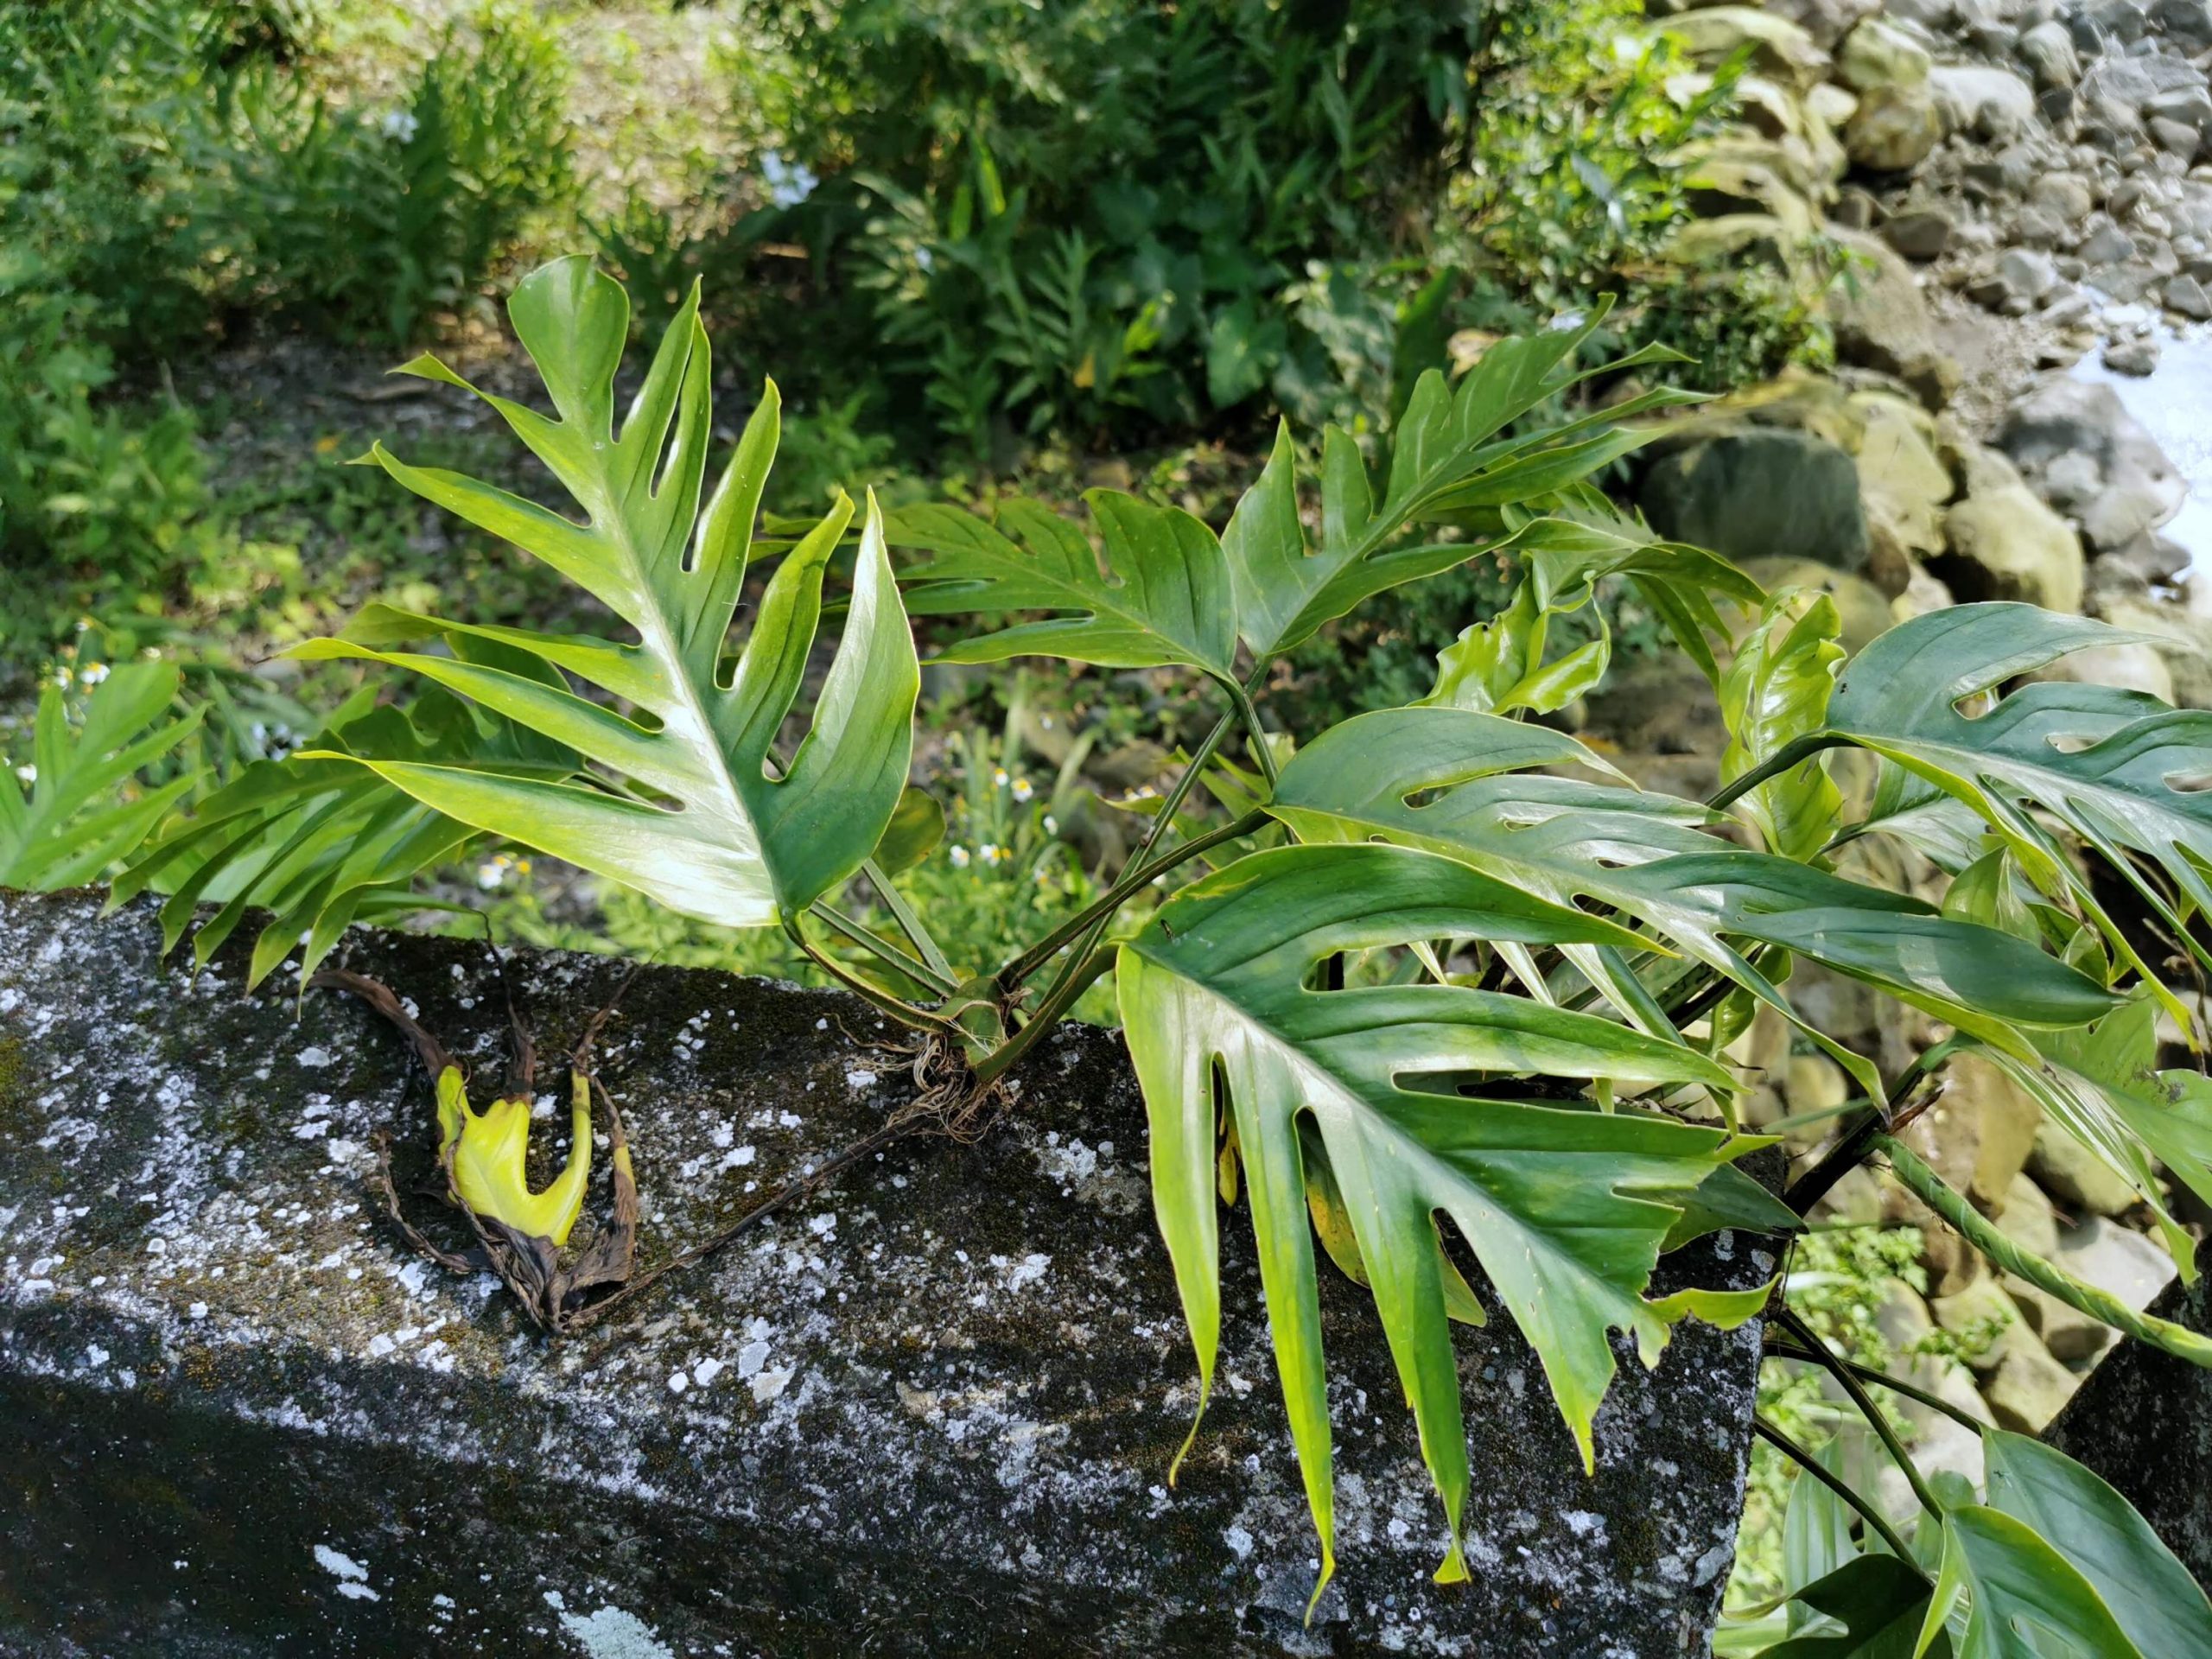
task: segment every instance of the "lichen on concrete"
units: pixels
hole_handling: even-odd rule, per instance
[[[1022,1071],[1019,1117],[974,1145],[919,1141],[891,1151],[588,1332],[552,1342],[529,1327],[489,1277],[451,1278],[406,1250],[372,1194],[376,1134],[398,1136],[402,1182],[423,1172],[429,1097],[397,1037],[353,1002],[272,981],[248,997],[236,949],[195,977],[157,960],[158,927],[144,906],[101,922],[92,897],[0,898],[0,1645],[35,1654],[801,1653],[1427,1654],[1649,1659],[1706,1652],[1741,1504],[1758,1335],[1685,1326],[1655,1374],[1631,1356],[1598,1421],[1598,1476],[1586,1478],[1534,1355],[1504,1319],[1459,1337],[1476,1481],[1466,1518],[1471,1585],[1435,1587],[1443,1520],[1365,1294],[1325,1274],[1341,1573],[1306,1627],[1316,1551],[1274,1382],[1248,1232],[1224,1225],[1223,1357],[1205,1429],[1172,1491],[1166,1471],[1196,1403],[1195,1367],[1148,1205],[1142,1113],[1116,1037],[1083,1027],[1055,1033]],[[625,1108],[644,1194],[646,1267],[878,1124],[912,1084],[898,1033],[849,997],[694,971],[646,968],[600,1045],[601,1077]],[[505,1002],[481,945],[357,931],[347,964],[386,980],[487,1084],[503,1063]],[[546,1056],[562,1053],[625,972],[603,957],[514,952],[509,969]],[[1743,1286],[1772,1273],[1765,1250],[1725,1236],[1668,1264],[1671,1280]]]

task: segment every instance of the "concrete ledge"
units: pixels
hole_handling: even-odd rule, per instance
[[[1141,1107],[1116,1037],[1084,1029],[1056,1035],[1023,1073],[1024,1116],[972,1147],[936,1142],[892,1154],[598,1329],[550,1343],[525,1325],[488,1278],[451,1279],[405,1251],[368,1192],[376,1129],[424,1138],[429,1095],[396,1035],[346,999],[244,996],[234,950],[196,981],[155,959],[158,930],[143,906],[100,923],[91,895],[0,896],[0,1651],[32,1656],[953,1654],[1466,1654],[1643,1659],[1707,1652],[1743,1490],[1758,1333],[1685,1326],[1656,1375],[1631,1357],[1599,1422],[1599,1475],[1586,1480],[1532,1354],[1503,1319],[1459,1338],[1477,1478],[1468,1519],[1471,1586],[1433,1587],[1441,1519],[1365,1294],[1325,1272],[1344,1567],[1310,1629],[1300,1626],[1314,1553],[1268,1357],[1248,1231],[1226,1225],[1223,1384],[1176,1490],[1164,1478],[1193,1407],[1196,1374],[1148,1207]],[[699,972],[645,969],[602,1047],[602,1074],[629,1117],[645,1198],[646,1265],[879,1121],[909,1081],[871,1011],[843,996]],[[496,1076],[504,1014],[482,947],[362,931],[347,960],[408,995],[457,1055]],[[590,957],[521,954],[513,967],[545,1052],[558,1053],[615,986],[622,965]],[[1723,1236],[1681,1263],[1703,1283],[1756,1283],[1774,1262]]]

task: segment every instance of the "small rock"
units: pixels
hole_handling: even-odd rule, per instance
[[[2034,1333],[2023,1325],[2012,1332],[2002,1360],[1986,1382],[1982,1392],[1999,1425],[2028,1435],[2039,1435],[2070,1399],[2082,1380],[2058,1362]]]
[[[1836,60],[1836,77],[1859,93],[1903,87],[1918,87],[1928,80],[1933,60],[1929,50],[1902,28],[1880,17],[1870,17],[1853,29],[1843,41]]]
[[[2147,1237],[2113,1220],[2094,1215],[2077,1225],[2062,1230],[2056,1264],[2073,1277],[2107,1293],[2135,1311],[2142,1310],[2176,1275],[2175,1264],[2166,1252]]]
[[[2212,6],[2204,0],[2151,0],[2147,20],[2161,36],[2184,54],[2195,54],[2212,48]]]
[[[2198,128],[2163,116],[2152,116],[2148,118],[2146,125],[2152,139],[2160,148],[2186,162],[2193,160],[2202,144],[2202,135]]]
[[[2000,1231],[2015,1244],[2031,1254],[2047,1260],[2054,1255],[2057,1248],[2059,1224],[2050,1199],[2037,1183],[2024,1172],[2014,1176],[2005,1194],[2003,1203],[1993,1218]]]
[[[1837,569],[1856,569],[1867,558],[1868,534],[1853,458],[1833,443],[1796,430],[1751,428],[1702,439],[1662,457],[1646,472],[1638,502],[1662,534],[1713,550],[1738,562],[1786,546]]]
[[[2168,308],[2194,320],[2212,320],[2212,297],[2194,276],[2182,275],[2171,278],[2166,284],[2164,294],[2164,302]]]
[[[2080,78],[2081,64],[2072,37],[2063,22],[2049,18],[2023,33],[2015,48],[2018,58],[2030,67],[2038,88],[2073,88]]]
[[[2076,256],[2090,267],[2116,265],[2133,258],[2138,251],[2134,238],[2108,220],[2091,232],[2075,249]]]
[[[2082,223],[2094,209],[2094,196],[2089,182],[2076,172],[2063,171],[2039,174],[2029,188],[2033,204],[2049,213],[2056,220],[2070,228]]]
[[[1988,66],[1942,65],[1930,70],[1927,82],[1946,133],[1967,133],[1991,142],[2004,142],[2030,128],[2037,117],[2035,92],[2030,83],[2009,69]]]
[[[1954,224],[1949,212],[1931,208],[1910,211],[1891,218],[1882,226],[1882,235],[1891,246],[1905,257],[1923,262],[1938,258],[1950,245]]]
[[[2018,600],[2069,613],[2080,610],[2085,561],[2075,532],[2022,484],[1973,495],[1948,510],[1945,518],[1946,554],[1935,570],[1962,600]]]
[[[2107,340],[2101,355],[2103,366],[2115,373],[2137,377],[2148,376],[2156,368],[2160,356],[2160,344],[2155,336],[2146,334],[2123,340]]]
[[[1958,1342],[1961,1357],[1975,1370],[1986,1373],[1998,1367],[2010,1346],[2020,1319],[2017,1309],[1993,1276],[1978,1279],[1955,1294],[1937,1296],[1930,1305],[1938,1325]]]
[[[1851,164],[1874,172],[1898,173],[1911,170],[1926,159],[1943,136],[1942,120],[1932,95],[1925,86],[1883,87],[1863,94],[1857,108],[1845,125],[1841,137]]]
[[[2028,1167],[2037,1180],[2074,1213],[2106,1217],[2118,1216],[2139,1202],[2133,1189],[2073,1136],[2054,1123],[2045,1123],[2038,1131]]]

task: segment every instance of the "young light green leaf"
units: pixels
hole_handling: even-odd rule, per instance
[[[1224,678],[1233,674],[1235,615],[1227,563],[1212,531],[1185,512],[1152,505],[1126,493],[1095,489],[1085,496],[1100,531],[1110,573],[1101,572],[1098,553],[1078,527],[1039,503],[1016,499],[1000,506],[995,524],[964,510],[937,504],[908,508],[891,516],[885,533],[893,546],[918,549],[929,556],[899,572],[908,609],[915,614],[1056,613],[962,641],[944,653],[943,661],[982,663],[1025,655],[1047,655],[1118,669],[1182,664]]]
[[[1627,1089],[1681,1082],[1725,1087],[1726,1073],[1690,1048],[1519,997],[1437,984],[1309,990],[1314,965],[1335,953],[1439,938],[1619,944],[1623,930],[1420,852],[1370,845],[1287,848],[1249,856],[1178,894],[1121,950],[1117,984],[1128,1042],[1148,1108],[1155,1211],[1169,1248],[1205,1384],[1211,1387],[1219,1326],[1215,1077],[1224,1077],[1252,1215],[1279,1371],[1327,1574],[1333,1566],[1329,1430],[1300,1125],[1309,1122],[1329,1163],[1456,1539],[1440,1576],[1463,1574],[1456,1536],[1469,1473],[1434,1219],[1447,1217],[1541,1358],[1561,1411],[1589,1461],[1592,1417],[1615,1370],[1608,1330],[1633,1331],[1649,1360],[1694,1301],[1643,1300],[1653,1263],[1687,1194],[1749,1143],[1658,1116],[1530,1103],[1503,1081],[1504,1073],[1606,1080]],[[1703,1303],[1717,1317],[1747,1318],[1757,1303]],[[1450,1092],[1454,1078],[1479,1077],[1475,1096]]]
[[[1822,728],[1844,651],[1837,642],[1841,626],[1833,599],[1826,594],[1792,591],[1770,601],[1758,626],[1742,639],[1720,684],[1720,702],[1730,739],[1721,760],[1720,781],[1731,782],[1779,754],[1789,744]],[[1770,851],[1804,862],[1816,856],[1839,825],[1842,796],[1827,772],[1825,755],[1816,754],[1750,790],[1738,804]]]
[[[722,661],[779,423],[772,384],[711,499],[702,500],[713,377],[694,292],[670,327],[618,434],[613,381],[627,333],[628,303],[620,286],[578,257],[531,272],[509,304],[515,328],[543,377],[558,418],[480,391],[579,504],[582,524],[459,474],[410,467],[378,446],[372,457],[407,488],[531,552],[596,597],[638,632],[637,645],[615,647],[517,629],[497,631],[499,643],[554,670],[550,679],[501,665],[382,648],[388,614],[341,639],[312,642],[296,655],[373,660],[408,669],[574,750],[594,768],[556,782],[438,758],[429,762],[357,757],[389,783],[448,818],[540,850],[634,887],[682,913],[726,925],[760,925],[793,915],[859,868],[884,834],[906,784],[919,671],[872,499],[861,531],[853,597],[810,732],[787,765],[779,764],[773,741],[798,694],[821,615],[823,574],[853,513],[844,500],[789,552],[766,588],[749,644],[727,681]],[[572,673],[629,705],[627,714],[578,695],[564,680]],[[411,372],[465,385],[434,359],[421,359]]]
[[[2128,1501],[2097,1475],[2056,1449],[2017,1433],[1993,1428],[1983,1431],[1990,1506],[2027,1524],[2088,1580],[2133,1643],[2145,1656],[2212,1654],[2212,1605],[2188,1571]]]
[[[196,781],[189,773],[151,790],[139,787],[137,773],[168,754],[200,723],[200,711],[160,725],[175,700],[181,676],[174,664],[141,660],[116,666],[86,698],[81,725],[73,729],[60,688],[50,683],[43,689],[34,721],[32,753],[12,772],[0,766],[0,887],[49,891],[94,880],[134,849]]]

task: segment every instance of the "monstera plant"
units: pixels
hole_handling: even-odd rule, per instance
[[[1092,491],[1086,524],[1033,502],[885,512],[844,499],[810,528],[761,518],[779,418],[772,384],[717,462],[709,341],[692,301],[674,319],[618,419],[615,389],[630,321],[623,290],[581,259],[531,275],[510,307],[551,412],[480,392],[572,502],[564,512],[374,448],[395,483],[538,557],[606,607],[599,637],[482,626],[378,606],[296,654],[384,671],[312,747],[179,809],[113,891],[162,891],[172,940],[211,902],[194,938],[204,959],[254,906],[276,912],[251,963],[257,980],[296,950],[311,976],[352,920],[404,903],[417,876],[486,840],[537,849],[711,924],[774,927],[920,1038],[920,1100],[883,1133],[919,1135],[1019,1109],[1006,1074],[1109,969],[1149,1117],[1151,1188],[1205,1384],[1217,1366],[1221,1208],[1248,1207],[1284,1402],[1321,1548],[1316,1597],[1334,1567],[1331,1435],[1317,1277],[1340,1271],[1370,1290],[1452,1538],[1439,1578],[1465,1575],[1459,1535],[1471,1476],[1451,1322],[1510,1318],[1535,1350],[1586,1465],[1623,1332],[1651,1364],[1684,1319],[1736,1325],[1768,1310],[1770,1287],[1650,1292],[1661,1254],[1724,1226],[1788,1233],[1845,1171],[1872,1157],[2050,1294],[2202,1363],[2207,1344],[2114,1304],[2001,1238],[1895,1135],[1940,1093],[1948,1060],[1970,1052],[2008,1071],[2164,1218],[2183,1273],[2196,1270],[2159,1172],[2212,1202],[2212,1084],[2157,1066],[2158,1016],[2202,1035],[2168,980],[2208,961],[2199,912],[2212,900],[2212,715],[2175,712],[2139,694],[2015,679],[2111,632],[2020,605],[1967,606],[1904,622],[1847,658],[1830,599],[1761,588],[1713,555],[1662,540],[1608,504],[1591,480],[1643,439],[1633,419],[1687,398],[1634,385],[1664,354],[1584,363],[1597,319],[1494,345],[1459,383],[1420,381],[1379,471],[1351,434],[1323,432],[1312,475],[1287,431],[1224,527],[1127,493]],[[886,870],[925,855],[931,813],[907,777],[919,674],[909,616],[976,618],[945,660],[1030,658],[1185,673],[1212,689],[1220,715],[1152,809],[1142,844],[1090,907],[1007,963],[952,963]],[[2132,1510],[2087,1471],[2032,1443],[1991,1431],[1987,1501],[1910,1476],[1924,1510],[1910,1535],[1777,1428],[1761,1429],[1808,1464],[1797,1487],[1821,1547],[1782,1611],[1777,1656],[2212,1653],[2212,1606]],[[1322,731],[1278,730],[1266,704],[1284,655],[1375,594],[1478,556],[1510,561],[1520,586],[1442,655],[1430,696]],[[1611,642],[1584,621],[1599,589],[1630,595],[1713,684],[1730,734],[1710,800],[1637,787],[1597,751],[1543,721],[1600,683]],[[1793,1022],[1858,1082],[1821,1156],[1778,1197],[1748,1175],[1737,1040],[1762,1008]],[[1894,1077],[1808,1021],[1788,991],[1799,964],[1850,978],[1948,1028],[1945,1041]],[[1909,1384],[1859,1372],[1777,1305],[1770,1349],[1828,1369],[1852,1399]],[[1870,836],[1916,850],[1931,899],[1864,879]],[[1603,413],[1556,414],[1592,375],[1614,391]],[[897,938],[859,918],[848,888],[895,918]],[[809,668],[830,615],[838,640],[818,676]],[[403,372],[466,387],[429,357]]]

